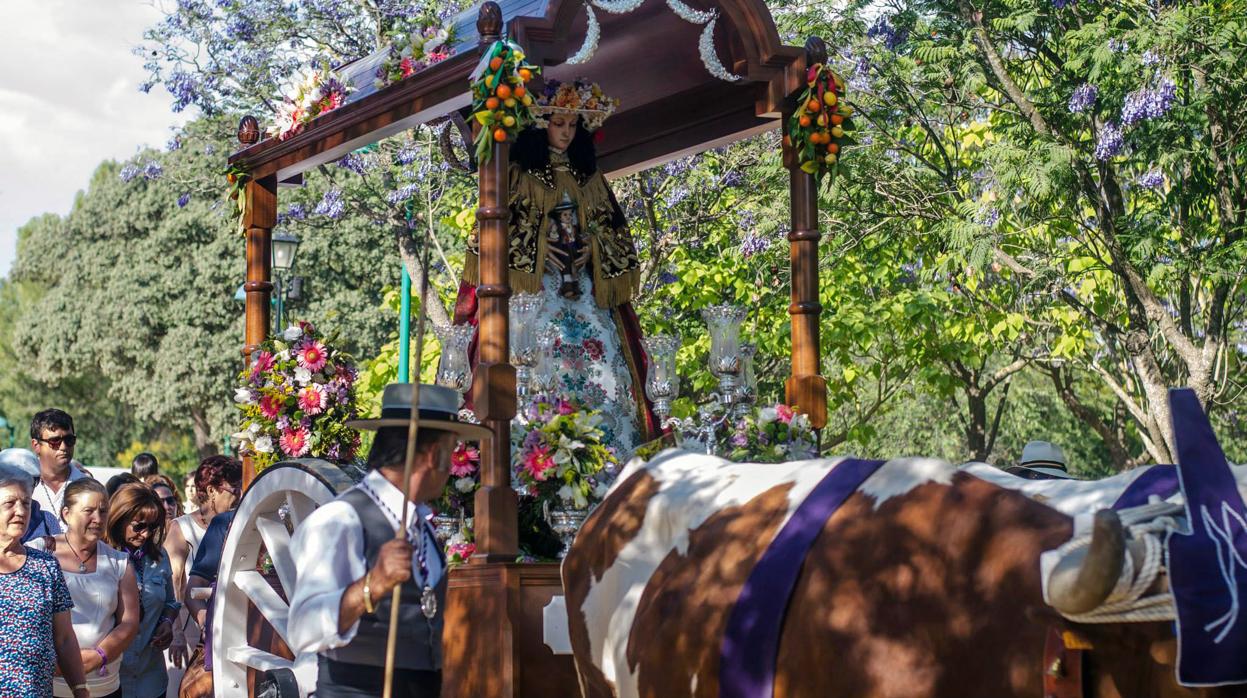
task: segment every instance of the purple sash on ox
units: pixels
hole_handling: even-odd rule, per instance
[[[1146,505],[1153,494],[1163,499],[1167,499],[1178,492],[1180,487],[1177,470],[1174,465],[1163,464],[1153,466],[1138,477],[1125,489],[1112,506],[1114,510],[1136,507]]]
[[[1247,683],[1247,617],[1242,606],[1247,597],[1247,512],[1234,477],[1194,392],[1188,389],[1170,390],[1170,403],[1177,450],[1178,467],[1191,533],[1171,535],[1168,546],[1168,569],[1177,610],[1179,654],[1177,668],[1178,682],[1186,686],[1210,686]]]
[[[721,698],[772,698],[781,633],[789,600],[808,552],[832,514],[882,465],[883,461],[848,459],[835,465],[800,504],[755,565],[730,613],[721,646],[719,677]]]

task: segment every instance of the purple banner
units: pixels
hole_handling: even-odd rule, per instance
[[[719,678],[721,698],[772,698],[781,633],[789,601],[807,554],[830,517],[884,461],[848,459],[835,465],[814,488],[796,509],[751,571],[729,616],[721,647]]]
[[[1247,512],[1235,479],[1196,395],[1189,389],[1170,390],[1170,402],[1177,452],[1178,468],[1191,533],[1171,535],[1168,546],[1168,571],[1177,609],[1179,654],[1177,668],[1178,682],[1186,686],[1210,686],[1247,683],[1247,618],[1242,606],[1247,599]]]

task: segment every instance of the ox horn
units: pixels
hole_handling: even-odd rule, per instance
[[[1073,551],[1059,561],[1049,576],[1048,594],[1051,605],[1064,615],[1077,615],[1092,611],[1103,603],[1116,585],[1124,564],[1124,556],[1127,552],[1125,535],[1121,521],[1115,511],[1107,509],[1096,512],[1094,518],[1091,541],[1088,547]]]

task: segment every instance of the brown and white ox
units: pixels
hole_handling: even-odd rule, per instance
[[[1074,520],[1056,509],[936,459],[896,459],[882,466],[828,519],[804,560],[782,624],[773,694],[787,698],[991,698],[1044,697],[1045,643],[1050,629],[1071,630],[1094,646],[1083,666],[1085,695],[1103,698],[1247,697],[1247,686],[1195,689],[1179,687],[1174,678],[1175,643],[1171,623],[1072,625],[1043,600],[1039,557],[1070,539]],[[838,460],[830,459],[778,464],[735,464],[709,456],[667,450],[647,463],[633,462],[583,526],[563,564],[570,639],[585,698],[718,698],[720,651],[729,613],[754,565],[795,508]],[[1105,599],[1118,575],[1125,546],[1116,516],[1099,515],[1090,551],[1064,570],[1066,583],[1048,589],[1054,604],[1070,612],[1084,611]]]

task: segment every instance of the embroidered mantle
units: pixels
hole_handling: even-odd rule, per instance
[[[514,292],[541,293],[547,247],[547,229],[552,223],[550,214],[566,192],[578,206],[580,229],[590,246],[590,270],[595,301],[599,307],[612,308],[632,300],[639,288],[639,265],[635,246],[619,205],[600,172],[586,176],[574,170],[565,160],[552,158],[551,164],[539,170],[524,170],[513,163],[510,169],[509,284]],[[479,243],[475,230],[468,241],[463,278],[468,284],[479,285]]]

